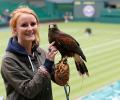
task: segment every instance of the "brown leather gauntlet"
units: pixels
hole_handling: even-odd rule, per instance
[[[67,62],[64,62],[63,60],[61,61],[55,65],[55,80],[58,85],[63,86],[67,84],[69,80],[69,71],[70,73],[69,68],[69,64],[68,66]]]

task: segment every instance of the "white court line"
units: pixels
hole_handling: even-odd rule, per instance
[[[120,43],[120,39],[118,39],[104,43],[99,44],[94,46],[85,48],[84,50],[87,51],[100,48],[103,47],[110,45],[111,45],[111,46],[115,44]]]

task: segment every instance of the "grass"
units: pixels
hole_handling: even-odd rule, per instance
[[[71,22],[67,23],[58,23],[58,27],[63,31],[71,35],[79,42],[81,47],[87,58],[87,62],[86,64],[89,70],[90,76],[91,77],[81,77],[76,70],[73,59],[71,57],[68,61],[70,66],[70,74],[69,85],[71,86],[70,99],[70,100],[74,100],[78,97],[81,96],[86,95],[91,92],[108,84],[110,84],[115,81],[120,80],[120,74],[119,76],[120,70],[120,60],[119,62],[120,56],[120,24],[100,23],[92,23]],[[4,53],[4,51],[7,45],[8,39],[10,36],[10,29],[8,28],[1,28],[0,31],[0,56],[0,60]],[[47,36],[48,30],[48,25],[49,23],[45,24],[41,24],[40,27],[40,31],[41,41],[40,46],[45,49],[47,50],[48,40]],[[54,100],[66,100],[65,94],[64,92],[64,88],[53,83],[52,85],[53,89],[53,94]],[[0,96],[5,96],[5,90],[2,78],[0,77]],[[87,27],[90,27],[92,30],[92,36],[87,36],[84,32]],[[59,59],[60,55],[59,54],[56,58],[56,63]]]

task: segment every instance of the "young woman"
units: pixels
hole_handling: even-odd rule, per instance
[[[6,99],[9,100],[53,100],[52,94],[51,83],[51,78],[55,83],[54,74],[54,58],[58,51],[57,50],[53,45],[55,43],[51,43],[48,48],[51,51],[46,52],[41,48],[39,46],[39,41],[40,41],[38,29],[39,25],[39,22],[37,17],[33,10],[27,7],[20,7],[22,8],[18,8],[12,12],[10,22],[10,26],[12,30],[12,36],[9,40],[8,46],[7,47],[6,52],[4,56],[2,61],[1,72],[5,85],[6,91]]]

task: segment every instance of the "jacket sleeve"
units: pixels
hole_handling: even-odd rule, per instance
[[[50,73],[51,79],[53,82],[57,84],[55,80],[55,61],[53,65],[51,68],[52,68]],[[47,52],[41,48],[38,48],[38,52],[40,52],[45,61],[46,57],[46,54]],[[43,62],[44,62],[43,59],[38,59],[41,60]],[[44,66],[44,63],[43,64]]]
[[[42,91],[42,86],[46,84],[49,84],[44,80],[49,80],[47,79],[51,77],[47,76],[43,76],[43,74],[42,74],[38,71],[34,76],[32,79],[28,74],[27,76],[27,74],[19,65],[14,59],[8,57],[6,58],[2,61],[1,73],[4,79],[7,83],[6,85],[9,84],[13,87],[14,87],[15,91],[16,91],[21,94],[28,98],[32,98],[36,96],[36,95]]]
[[[43,63],[46,58],[46,54],[47,52],[41,48],[40,47],[36,50],[38,50],[38,52],[40,52],[42,56],[44,59],[44,60],[39,58],[39,61],[40,59]],[[52,68],[50,73],[51,79],[52,81],[56,83],[55,80],[54,76],[55,66],[55,61],[54,63],[51,68]],[[44,66],[44,63],[43,64]]]

